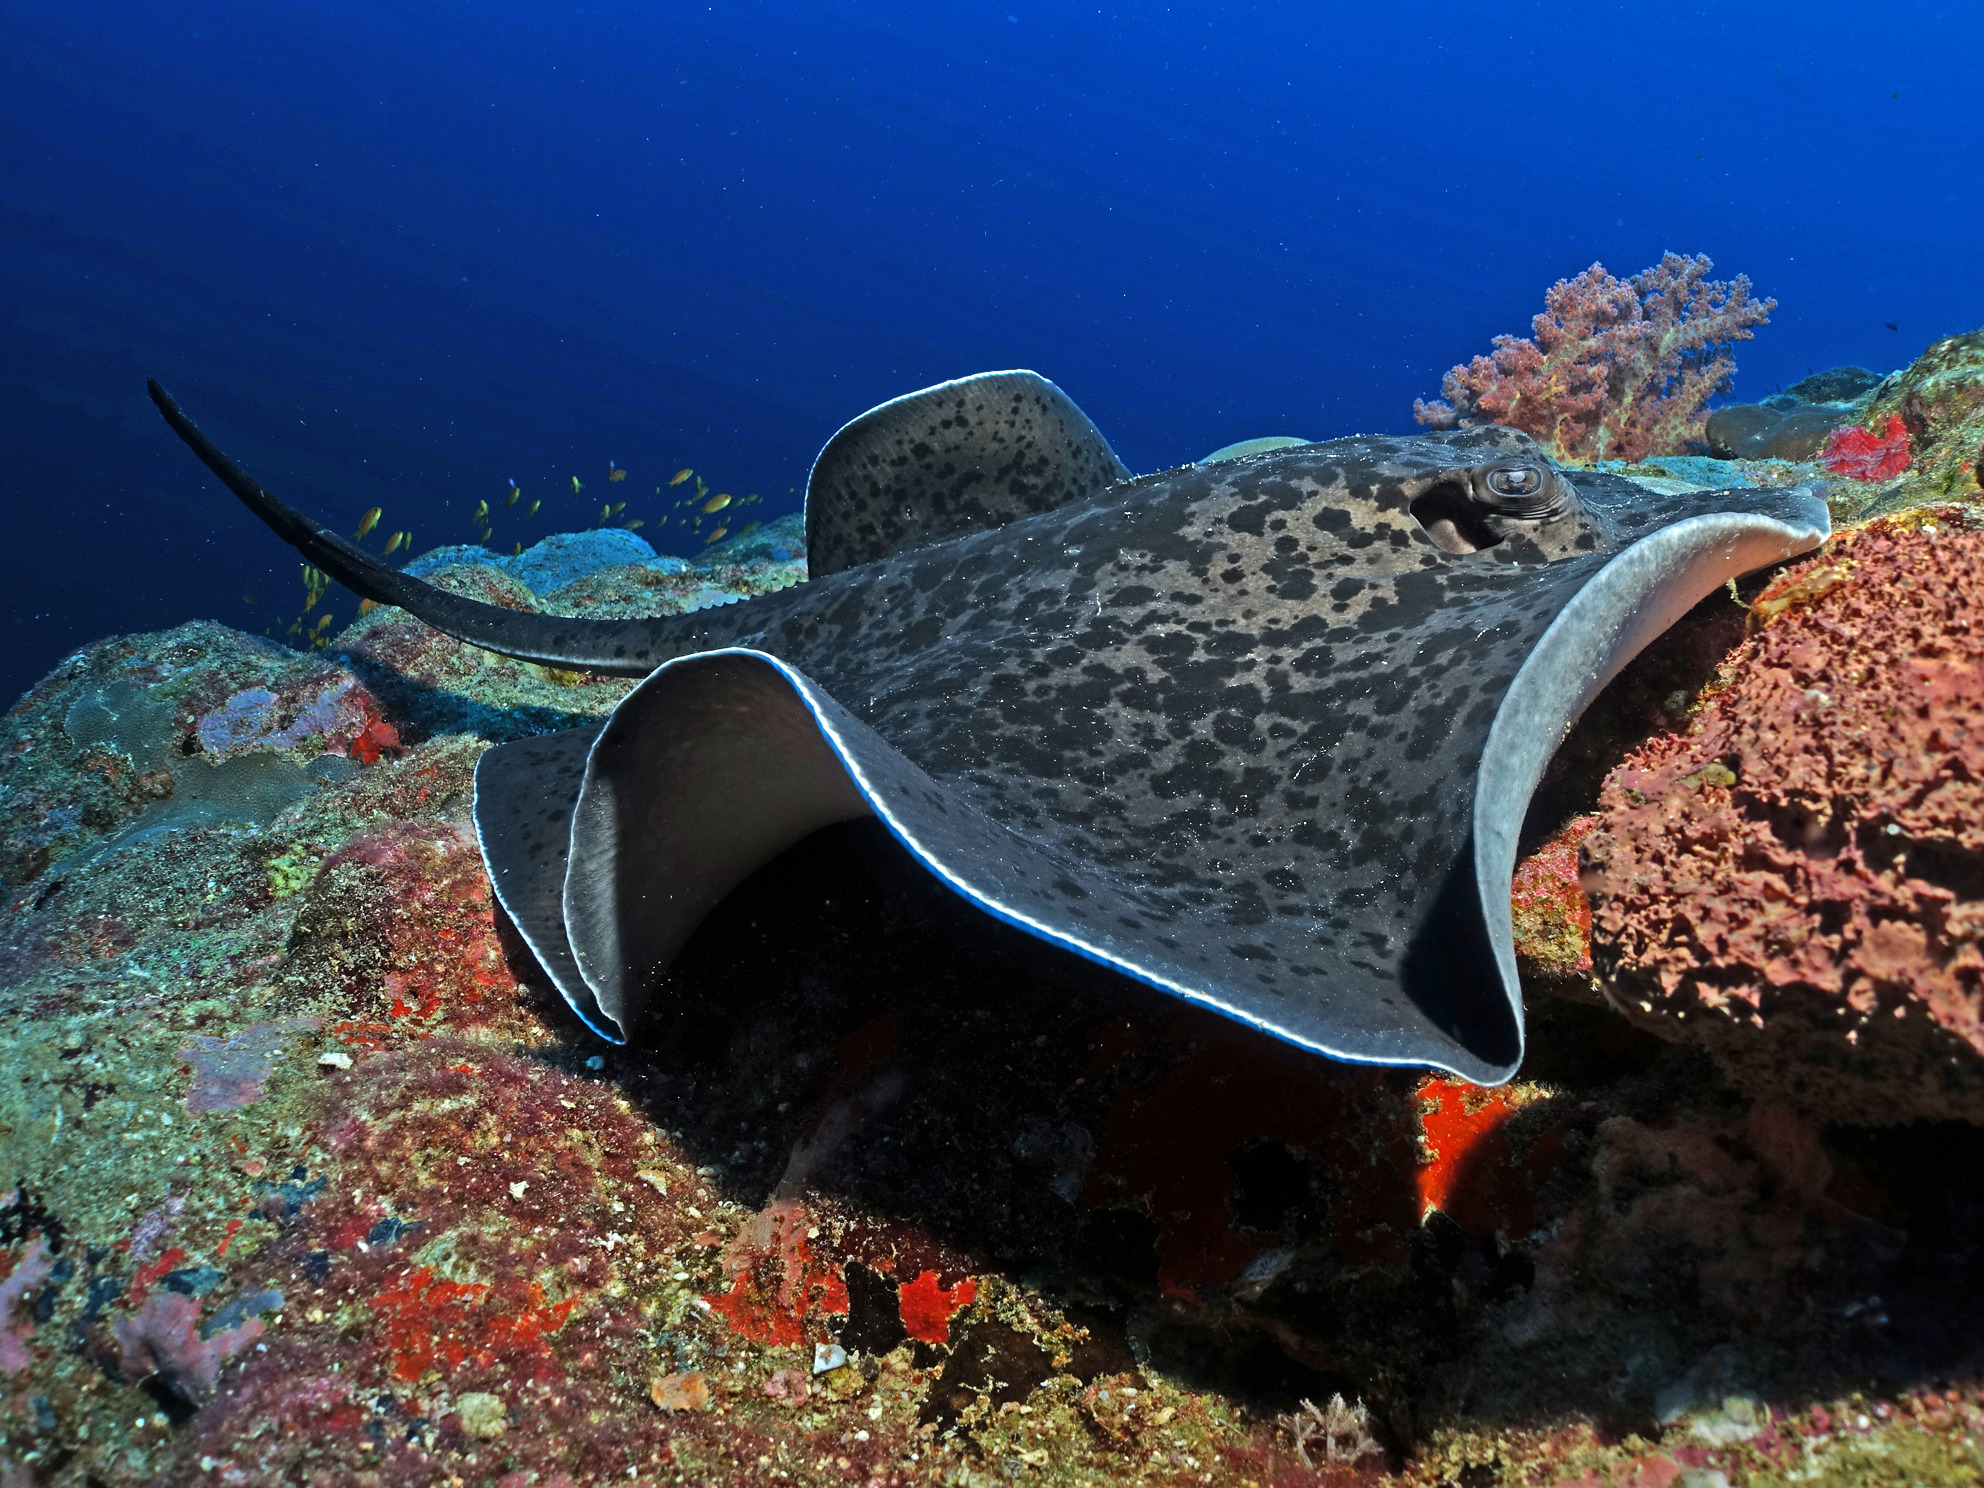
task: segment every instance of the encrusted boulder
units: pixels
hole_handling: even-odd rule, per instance
[[[1831,488],[1835,515],[1854,521],[1929,503],[1959,502],[1974,508],[1984,503],[1984,489],[1980,489],[1979,459],[1984,450],[1984,329],[1937,340],[1906,368],[1886,378],[1849,425],[1832,435],[1821,458],[1830,474],[1848,477]]]
[[[17,889],[78,852],[93,858],[143,836],[201,824],[257,825],[319,787],[400,750],[399,735],[371,691],[349,668],[322,654],[298,653],[210,622],[193,622],[159,635],[111,638],[85,647],[61,663],[0,719],[0,755],[7,767],[0,793],[0,896]]]
[[[1757,632],[1734,653],[1690,731],[1650,741],[1612,772],[1601,797],[1602,824],[1582,841],[1600,969],[1621,1012],[1664,1036],[1703,1043],[1748,1088],[1828,1118],[1858,1123],[1953,1118],[1984,1122],[1984,621],[1984,535],[1934,512],[1853,531],[1767,588],[1752,609]]]

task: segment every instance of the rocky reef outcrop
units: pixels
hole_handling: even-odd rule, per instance
[[[0,1481],[13,1484],[391,1485],[1193,1483],[1715,1488],[1719,1484],[1973,1483],[1984,1468],[1984,1150],[1978,860],[1984,537],[1959,501],[1859,525],[1807,562],[1709,599],[1613,683],[1562,750],[1538,799],[1514,893],[1530,1024],[1522,1079],[1502,1089],[1315,1060],[1065,958],[976,915],[911,865],[872,822],[831,827],[777,859],[717,909],[668,976],[665,1016],[639,1048],[602,1045],[571,1019],[492,900],[467,819],[475,760],[491,742],[600,716],[630,685],[503,661],[376,608],[323,648],[299,654],[207,624],[97,643],[66,661],[0,719],[0,1005],[11,1026],[0,1123]],[[776,534],[701,566],[444,563],[435,580],[500,604],[586,614],[686,608],[798,581],[804,566]],[[1923,375],[1916,450],[1961,446],[1963,379]],[[1827,480],[1841,514],[1896,499],[1889,479],[1738,461],[1725,474]],[[1704,460],[1638,469],[1648,482],[1701,481]]]
[[[1984,539],[1958,512],[1929,510],[1850,532],[1769,586],[1751,606],[1755,634],[1731,655],[1689,731],[1652,740],[1610,774],[1600,800],[1600,824],[1580,840],[1608,990],[1628,1018],[1710,1047],[1743,1083],[1826,1119],[1847,1121],[1984,1120],[1984,701]]]

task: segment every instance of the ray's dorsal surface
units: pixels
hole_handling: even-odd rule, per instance
[[[1497,428],[1272,447],[1139,479],[1116,478],[1105,442],[1050,382],[1001,372],[894,400],[835,435],[808,494],[809,550],[859,560],[794,589],[686,617],[598,623],[519,615],[443,595],[334,543],[167,417],[253,510],[332,576],[494,651],[620,672],[654,669],[593,738],[499,746],[478,772],[476,820],[497,891],[581,1016],[612,1038],[638,1026],[665,964],[711,904],[757,865],[825,822],[872,812],[928,870],[989,913],[1151,985],[1337,1059],[1434,1066],[1486,1084],[1508,1079],[1521,1057],[1522,1021],[1508,904],[1516,831],[1547,759],[1602,683],[1689,606],[1728,578],[1813,548],[1828,532],[1824,504],[1806,488],[1661,495],[1613,476],[1560,473],[1523,434]],[[693,761],[720,746],[734,767],[698,772]]]
[[[809,475],[806,494],[809,575],[818,578],[929,541],[997,528],[1016,518],[1048,511],[1129,479],[1130,475],[1098,430],[1057,386],[1032,371],[980,373],[889,401],[844,426],[823,448]]]

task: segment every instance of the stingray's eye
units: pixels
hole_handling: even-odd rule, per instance
[[[1522,518],[1541,518],[1553,515],[1563,506],[1564,494],[1562,482],[1546,467],[1525,462],[1515,462],[1488,467],[1477,474],[1476,489],[1483,504],[1504,515]]]

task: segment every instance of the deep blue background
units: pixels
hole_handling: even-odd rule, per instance
[[[1973,4],[1449,4],[1047,5],[971,0],[735,0],[721,4],[378,0],[0,0],[0,699],[88,638],[210,614],[258,632],[297,613],[297,565],[169,438],[141,391],[151,372],[269,486],[339,523],[378,503],[424,547],[469,538],[468,512],[514,477],[547,503],[536,524],[498,517],[496,545],[589,524],[609,458],[633,472],[611,495],[652,516],[654,484],[682,464],[779,507],[835,427],[885,397],[969,371],[1027,365],[1062,383],[1138,470],[1178,463],[1238,437],[1411,428],[1410,403],[1499,330],[1524,332],[1547,284],[1598,259],[1623,276],[1673,250],[1706,253],[1781,302],[1773,324],[1740,350],[1742,396],[1842,362],[1897,367],[1936,336],[1984,324],[1977,78],[1984,9]]]

